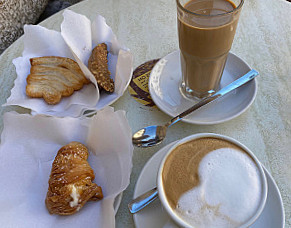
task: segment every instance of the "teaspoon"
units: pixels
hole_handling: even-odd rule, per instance
[[[129,211],[133,214],[139,211],[145,207],[156,199],[158,198],[158,194],[157,187],[156,187],[152,189],[143,194],[131,201],[128,205]]]
[[[167,128],[178,122],[188,115],[194,111],[207,104],[221,97],[239,87],[245,84],[254,78],[260,73],[253,69],[243,76],[228,85],[212,95],[206,98],[202,99],[202,100],[172,119],[164,125],[160,126],[155,125],[146,127],[141,129],[132,135],[132,140],[133,144],[139,147],[150,147],[158,144],[162,142],[166,136]]]

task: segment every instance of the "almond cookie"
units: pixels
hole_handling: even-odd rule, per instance
[[[108,56],[107,46],[105,43],[101,43],[96,46],[93,50],[91,55],[88,61],[88,67],[96,79],[98,86],[105,90],[106,91],[111,93],[114,92],[114,82],[110,77],[110,72],[108,69],[108,63],[107,54]]]

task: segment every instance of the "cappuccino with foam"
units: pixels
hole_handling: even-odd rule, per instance
[[[165,160],[161,174],[162,183],[166,199],[172,210],[177,216],[191,226],[196,228],[207,227],[239,227],[247,223],[256,213],[261,208],[264,194],[264,188],[260,168],[253,158],[241,147],[221,138],[209,137],[203,137],[189,141],[175,147]]]

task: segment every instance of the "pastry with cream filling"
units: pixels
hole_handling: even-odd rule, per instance
[[[102,199],[103,195],[101,187],[91,181],[93,181],[95,177],[94,172],[87,161],[89,153],[86,147],[82,144],[78,142],[71,142],[60,149],[57,154],[53,163],[49,180],[49,185],[45,203],[49,213],[61,215],[70,215],[75,213],[81,209],[87,201],[92,200],[96,201]]]

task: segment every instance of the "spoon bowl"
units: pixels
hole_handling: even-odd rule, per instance
[[[155,126],[151,126],[141,129],[134,134],[132,138],[132,143],[139,147],[150,147],[158,144],[162,142],[164,139],[166,135],[167,127],[165,126],[161,126],[153,125]]]

